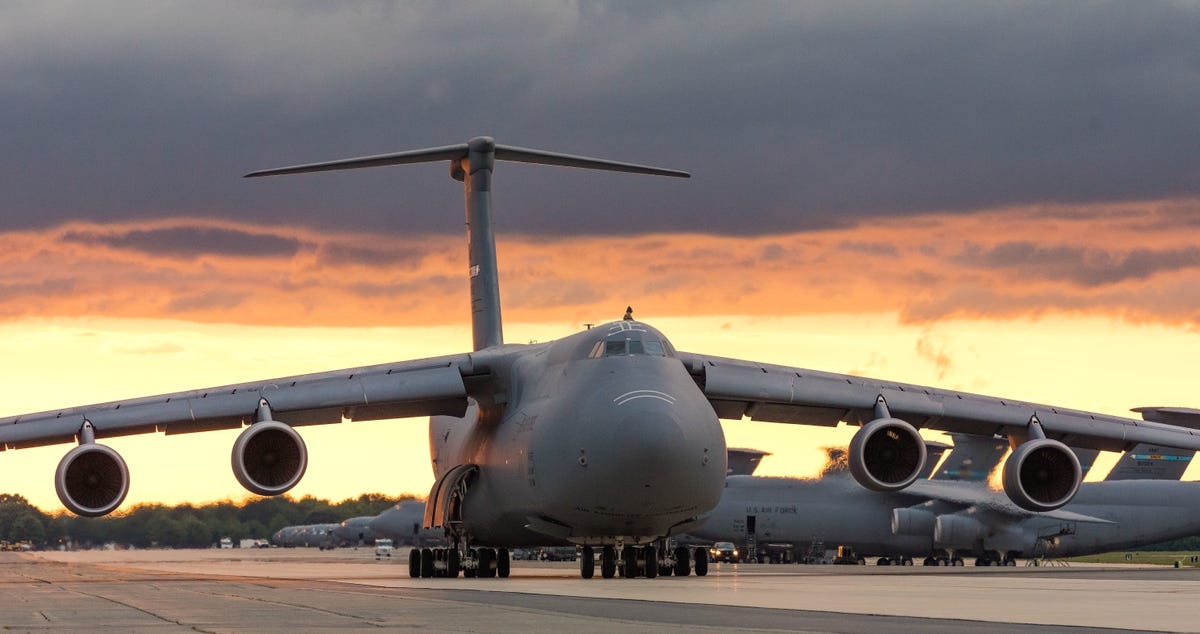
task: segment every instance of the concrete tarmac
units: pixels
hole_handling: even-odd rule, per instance
[[[714,565],[707,577],[581,580],[574,563],[514,562],[510,579],[409,579],[404,556],[376,562],[370,549],[320,552],[312,549],[215,550],[0,553],[0,626],[13,631],[223,632],[412,629],[440,632],[638,631],[643,632],[726,631],[851,632],[961,632],[1200,631],[1200,569],[1076,566],[1068,568],[899,568],[777,565]]]

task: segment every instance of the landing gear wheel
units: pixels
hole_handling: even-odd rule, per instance
[[[960,567],[964,566],[964,560],[958,557],[954,557],[951,562],[951,566]]]
[[[932,557],[928,557],[923,560],[923,566],[929,567],[939,565],[936,559]]]
[[[480,548],[478,551],[478,568],[477,575],[481,578],[493,578],[496,576],[495,553],[494,549],[488,548]]]
[[[420,549],[414,548],[410,550],[409,559],[409,574],[410,578],[419,578],[421,571],[421,553]]]
[[[902,558],[901,565],[906,566],[913,566],[914,562],[912,558],[907,556]]]
[[[627,545],[622,548],[621,576],[625,578],[635,578],[638,576],[637,553],[635,548],[631,545]]]
[[[581,550],[579,558],[580,570],[581,578],[585,579],[589,579],[593,578],[595,570],[595,562],[594,551],[591,546],[584,546]]]
[[[464,578],[474,578],[478,576],[478,571],[477,567],[465,567],[463,570],[463,574]],[[476,549],[468,549],[468,559],[472,561],[478,562],[478,554]]]
[[[695,572],[696,576],[706,576],[708,571],[708,550],[704,548],[695,548]]]
[[[423,578],[429,578],[433,577],[434,571],[434,554],[432,550],[428,548],[421,549],[420,562],[420,576]]]
[[[510,555],[507,548],[497,548],[496,571],[498,578],[508,578],[510,574]]]
[[[879,566],[887,566],[891,565],[891,560],[885,557],[882,557],[877,560],[876,565]]]
[[[616,569],[616,554],[614,546],[604,546],[601,553],[601,572],[602,578],[611,579],[615,575]]]
[[[647,578],[654,578],[658,576],[659,568],[657,558],[657,550],[653,545],[647,546],[643,549],[644,555],[644,576]]]
[[[452,578],[458,578],[461,566],[460,554],[456,546],[447,550],[447,558],[446,556],[447,565],[446,576]]]
[[[683,546],[678,546],[675,550],[675,557],[674,576],[681,577],[689,576],[691,572],[690,552],[688,548]]]

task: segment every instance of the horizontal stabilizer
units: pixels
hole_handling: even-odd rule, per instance
[[[518,162],[643,174],[687,178],[691,176],[687,172],[637,164],[502,145],[497,145],[491,137],[477,137],[467,143],[346,159],[256,171],[245,175],[245,177],[255,177],[364,168],[439,161],[443,160],[458,161],[467,158],[471,150],[484,153],[494,152],[494,159]]]
[[[691,174],[687,172],[637,164],[563,154],[523,148],[500,145],[495,145],[495,159],[519,162],[558,166],[605,170],[642,174],[689,178]]]
[[[1191,429],[1200,429],[1200,409],[1184,407],[1138,407],[1130,410],[1141,414],[1144,420],[1148,421],[1168,424]]]
[[[246,178],[266,176],[352,169],[460,159],[467,155],[468,144],[456,145],[422,149],[395,153],[361,157],[325,162],[300,165],[257,171],[246,174]]]

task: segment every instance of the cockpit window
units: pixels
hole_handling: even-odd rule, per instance
[[[662,342],[656,339],[642,339],[626,335],[620,338],[610,338],[604,342],[604,356],[642,355],[659,356],[668,356],[665,348]],[[598,356],[598,349],[593,349],[592,358]]]

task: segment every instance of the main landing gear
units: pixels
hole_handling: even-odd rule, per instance
[[[458,548],[451,548],[414,548],[410,550],[409,565],[409,574],[411,578],[457,578],[460,572],[467,578],[507,578],[510,574],[510,555],[506,548],[470,548],[464,557]]]
[[[578,559],[581,579],[594,578],[598,554],[601,578],[610,579],[618,575],[623,578],[670,576],[689,576],[694,568],[696,576],[705,576],[708,571],[708,550],[703,548],[690,549],[681,545],[670,550],[664,539],[658,543],[644,546],[625,545],[619,548],[610,545],[599,548],[599,552],[592,546],[581,546]]]

